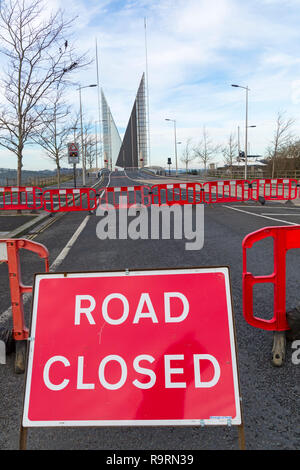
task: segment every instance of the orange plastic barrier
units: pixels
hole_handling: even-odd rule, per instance
[[[290,226],[268,227],[261,229],[246,236],[242,243],[243,251],[243,310],[246,321],[252,326],[266,330],[281,331],[288,330],[289,326],[286,319],[286,252],[291,249],[296,248],[300,248],[300,225],[296,226]],[[253,276],[247,269],[247,249],[250,249],[257,242],[271,236],[274,241],[274,271],[271,275],[259,276]],[[253,312],[253,286],[262,283],[271,283],[274,287],[274,313],[273,318],[269,320],[256,317]]]
[[[25,292],[32,292],[32,286],[26,286],[22,284],[19,253],[19,249],[25,249],[35,253],[45,260],[45,272],[49,272],[49,254],[46,247],[39,243],[24,239],[0,239],[0,261],[6,262],[8,266],[10,289],[12,307],[13,327],[13,336],[15,340],[23,340],[28,338],[28,330],[25,326],[23,304],[23,299],[22,297]]]

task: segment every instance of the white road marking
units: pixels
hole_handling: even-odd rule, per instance
[[[261,213],[261,215],[278,216],[300,216],[300,213]]]
[[[240,212],[250,215],[258,217],[260,217],[278,222],[280,222],[289,225],[299,225],[299,224],[291,222],[288,222],[288,221],[275,218],[247,211],[230,206],[223,205],[223,207]]]
[[[90,218],[90,215],[89,215],[85,217],[85,218],[72,236],[66,245],[51,265],[49,269],[50,272],[54,272],[56,269],[62,262],[66,257],[72,247],[82,231],[85,227],[87,223]]]
[[[267,208],[262,206],[263,205],[256,205],[252,204],[254,205],[242,205],[243,208],[263,209]],[[300,208],[300,207],[284,207],[285,210],[299,210]],[[281,209],[282,211],[283,207],[281,206],[273,206],[269,208],[272,209]],[[237,205],[233,205],[230,207],[235,207],[239,208],[240,206],[241,205],[235,206]]]
[[[110,171],[109,175],[108,182],[106,186],[106,188],[110,185],[111,173]],[[102,197],[104,192],[106,191],[104,190],[103,190],[100,195],[100,199]]]

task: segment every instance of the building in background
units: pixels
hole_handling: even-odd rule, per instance
[[[143,74],[138,91],[136,99],[136,108],[137,130],[137,135],[138,167],[145,167],[148,163],[148,157],[147,124],[147,113],[146,104],[145,81],[145,74]]]
[[[147,115],[145,85],[145,74],[143,73],[137,93],[130,116],[128,124],[122,141],[103,92],[101,89],[102,114],[103,144],[104,166],[112,170],[115,166],[125,168],[140,168],[146,166],[148,162]]]
[[[112,170],[116,164],[122,143],[122,141],[115,123],[110,109],[107,103],[103,90],[101,90],[102,117],[103,147],[104,166]]]

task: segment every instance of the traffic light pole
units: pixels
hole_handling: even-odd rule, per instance
[[[80,106],[80,117],[81,135],[81,149],[82,167],[82,175],[83,187],[85,187],[86,183],[86,177],[85,158],[84,153],[83,134],[82,113],[82,109],[81,92],[81,87],[79,87]]]
[[[76,165],[74,162],[73,166],[73,170],[74,184],[74,188],[76,188]]]

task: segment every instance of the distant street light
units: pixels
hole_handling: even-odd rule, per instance
[[[78,89],[79,90],[80,110],[81,133],[81,144],[82,164],[82,172],[83,186],[87,185],[86,184],[86,165],[84,152],[83,137],[83,133],[82,114],[82,108],[81,91],[82,89],[92,87],[97,87],[97,84],[92,84],[90,85],[81,87],[80,85]]]
[[[74,184],[75,189],[76,187],[76,163],[74,163],[73,166],[73,172]],[[75,145],[76,144],[76,140],[75,131],[79,128],[75,127],[71,127],[71,128],[74,132],[74,137],[73,141]]]
[[[176,171],[176,178],[178,174],[178,169],[177,152],[177,146],[176,129],[176,120],[171,119],[167,118],[164,120],[173,122],[174,126],[174,134],[175,150],[175,155]]]
[[[252,126],[248,126],[248,94],[249,90],[248,86],[246,87],[234,84],[233,84],[230,86],[241,88],[246,90],[246,108],[245,127],[245,175],[245,179],[247,179],[247,154],[248,136],[248,127],[254,127]]]

